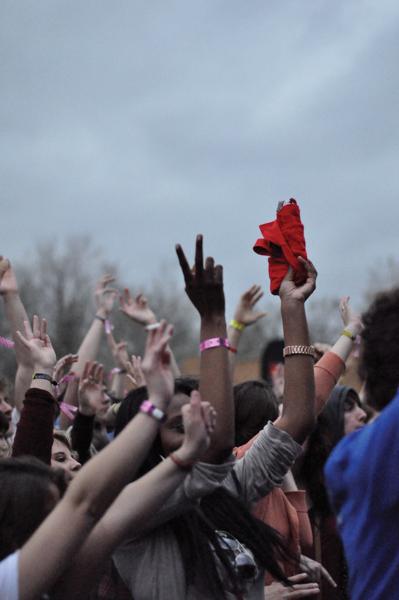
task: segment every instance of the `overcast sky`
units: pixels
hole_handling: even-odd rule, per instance
[[[205,234],[205,251],[224,264],[227,293],[233,300],[249,285],[257,281],[268,287],[265,259],[251,252],[260,223],[273,220],[277,201],[296,197],[301,207],[309,253],[319,270],[319,295],[347,293],[360,299],[368,268],[386,256],[398,257],[399,185],[399,87],[398,78],[399,3],[395,0],[294,0],[191,0],[114,0],[0,0],[0,141],[2,237],[0,251],[16,261],[28,256],[37,240],[88,232],[131,281],[146,282],[161,274],[161,265],[175,265],[174,244],[179,240],[191,255],[196,232]]]

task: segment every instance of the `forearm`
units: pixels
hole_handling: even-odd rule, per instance
[[[53,440],[53,426],[55,415],[55,400],[49,390],[41,389],[32,387],[27,392],[17,429],[13,445],[12,456],[17,457],[27,455],[34,456],[49,465],[51,464],[51,452]]]
[[[33,373],[33,366],[25,364],[18,364],[17,370],[15,378],[14,393],[14,400],[15,406],[21,413],[25,396],[25,395],[31,384]]]
[[[344,330],[347,333],[342,333],[329,352],[322,357],[314,367],[315,377],[316,401],[316,414],[319,414],[323,408],[334,387],[345,370],[346,363],[352,351],[354,344],[354,340],[346,334],[350,334],[354,339],[360,332],[361,326],[360,322],[348,323]]]
[[[86,362],[91,361],[95,361],[99,350],[104,328],[104,323],[98,318],[94,318],[91,325],[78,350],[78,361],[74,364],[73,370],[79,378],[82,375]],[[98,316],[105,319],[106,317],[105,312],[99,309],[96,314]]]
[[[24,332],[24,321],[28,321],[28,317],[25,308],[19,295],[17,292],[12,292],[4,294],[4,306],[5,314],[11,329],[11,333],[15,346],[15,353],[18,364],[31,366],[31,363],[27,354],[22,345],[18,336],[16,335],[16,331]]]
[[[315,385],[316,407],[316,415],[318,415],[322,410],[332,391],[345,369],[345,364],[339,356],[332,351],[330,351],[325,353],[322,357],[314,366]]]
[[[77,407],[78,405],[78,392],[79,380],[73,372],[73,379],[68,382],[63,399],[63,402],[66,404]],[[60,412],[60,429],[65,430],[74,422],[64,412]],[[70,374],[72,377],[72,372]]]
[[[210,448],[203,460],[210,463],[222,462],[231,452],[234,445],[234,411],[231,376],[229,361],[229,351],[224,347],[218,347],[205,350],[201,353],[200,366],[200,391],[202,399],[210,402],[218,414],[217,424],[212,439]],[[227,338],[225,317],[221,316],[201,320],[201,331],[200,336],[201,342],[208,339],[218,337]]]
[[[22,548],[20,555],[19,574],[21,600],[32,600],[52,588],[64,571],[72,556],[74,556],[90,532],[120,491],[134,476],[139,466],[146,455],[159,429],[158,423],[147,415],[139,413],[114,441],[85,465],[70,485],[64,497]],[[42,553],[43,547],[47,549],[46,560],[39,564],[33,559]],[[55,537],[54,531],[59,532]]]
[[[289,433],[297,442],[302,443],[313,428],[315,420],[315,390],[314,386],[313,357],[308,355],[295,354],[285,357],[283,409],[281,417],[276,421],[275,425]],[[309,346],[309,337],[304,304],[298,301],[290,301],[286,302],[282,300],[281,309],[285,346]]]

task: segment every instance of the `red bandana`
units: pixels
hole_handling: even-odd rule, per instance
[[[300,217],[300,211],[295,199],[290,199],[289,203],[284,205],[277,213],[276,220],[259,226],[261,232],[264,237],[257,240],[253,248],[256,253],[269,256],[269,272],[271,293],[277,295],[282,281],[291,265],[294,271],[294,280],[296,285],[302,285],[306,280],[306,270],[297,259],[299,255],[307,260],[306,246],[304,236],[304,229]]]

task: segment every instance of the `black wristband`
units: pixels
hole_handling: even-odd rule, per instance
[[[94,318],[99,320],[103,323],[105,324],[106,320],[106,318],[104,318],[98,315],[94,315],[96,316]]]
[[[44,373],[35,373],[32,378],[32,380],[45,380],[49,382],[54,386],[56,386],[58,385],[56,381],[49,375]]]

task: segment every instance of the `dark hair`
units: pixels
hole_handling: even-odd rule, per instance
[[[277,400],[270,384],[266,382],[255,380],[250,380],[234,386],[233,390],[235,409],[235,445],[240,446],[244,444],[257,434],[266,425],[268,421],[275,421],[278,417],[279,413]]]
[[[57,470],[52,469],[39,460],[32,457],[14,458],[0,459],[0,561],[24,544],[47,516],[54,507],[54,503],[50,488],[50,484],[55,484],[62,496],[65,490],[65,480],[62,474]]]
[[[0,436],[5,436],[8,431],[9,427],[9,421],[5,415],[1,412],[0,413]]]
[[[279,580],[289,583],[279,565],[278,560],[282,560],[295,562],[295,558],[289,553],[280,536],[275,530],[253,516],[244,502],[220,486],[216,491],[202,498],[199,504],[192,510],[169,521],[165,526],[172,529],[179,544],[186,577],[187,585],[194,583],[196,575],[200,573],[204,581],[207,581],[209,598],[225,598],[225,589],[215,562],[214,554],[210,550],[210,544],[214,549],[215,553],[226,569],[233,587],[238,591],[239,584],[236,573],[225,557],[225,552],[215,530],[222,530],[231,534],[252,551],[258,564]],[[140,388],[130,393],[122,403],[118,412],[115,433],[117,435],[137,412],[142,401],[147,398],[147,388]],[[160,438],[158,435],[137,477],[141,476],[160,462],[163,451]],[[193,389],[198,389],[198,381],[190,378],[182,378],[175,381],[175,393],[185,393],[189,395]]]
[[[142,402],[148,398],[147,387],[143,386],[130,392],[121,403],[116,418],[114,436],[118,435],[122,430],[138,412]],[[160,457],[164,454],[160,436],[158,433],[153,444],[144,461],[138,471],[138,476],[140,477],[156,466],[160,461]],[[198,379],[188,378],[179,378],[175,380],[175,394],[181,393],[189,396],[193,390],[197,390],[199,386]]]
[[[284,341],[281,339],[276,339],[269,342],[264,349],[261,356],[261,375],[262,379],[270,383],[271,381],[271,372],[275,363],[284,363],[283,355]]]
[[[344,386],[336,386],[333,390],[317,420],[316,426],[309,437],[300,471],[300,475],[306,483],[306,487],[312,501],[312,507],[310,512],[321,515],[328,515],[332,512],[330,506],[324,480],[324,465],[336,444],[345,436],[344,415],[345,411],[355,404],[361,405],[358,394],[354,389]]]
[[[362,347],[359,371],[360,377],[366,381],[366,393],[367,403],[381,411],[395,396],[399,382],[399,288],[395,288],[389,291],[381,293],[374,300],[362,318],[364,326],[362,334]]]

